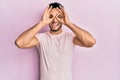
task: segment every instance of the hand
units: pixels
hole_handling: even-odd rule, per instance
[[[41,21],[46,24],[49,24],[55,17],[54,15],[53,17],[50,13],[52,9],[52,5],[49,9],[49,5],[45,10],[43,14],[42,19]]]
[[[66,12],[63,7],[59,7],[62,9],[57,8],[59,11],[60,12],[57,16],[58,16],[57,19],[59,21],[63,24],[67,25],[71,22],[70,21]],[[60,13],[63,14],[63,15],[60,19],[59,15]]]

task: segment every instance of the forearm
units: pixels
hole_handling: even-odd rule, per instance
[[[95,40],[90,33],[81,28],[74,24],[70,22],[66,25],[75,33],[75,34],[78,39],[84,46],[89,46],[87,47],[94,45],[95,44]]]
[[[15,42],[17,43],[17,45],[23,46],[29,43],[35,36],[45,25],[43,22],[39,22],[39,23],[35,25],[31,28],[25,31],[17,38]]]

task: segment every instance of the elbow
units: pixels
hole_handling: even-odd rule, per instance
[[[19,48],[24,48],[20,41],[19,40],[15,40],[15,45]]]
[[[91,43],[90,47],[92,47],[96,44],[96,40],[94,39],[95,40],[91,41]]]
[[[90,41],[86,46],[86,47],[91,48],[92,47],[96,44],[96,40],[94,39]]]

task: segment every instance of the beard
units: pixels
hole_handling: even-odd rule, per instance
[[[57,29],[53,29],[51,26],[50,24],[49,27],[50,25],[50,30],[54,32],[56,32],[60,30],[62,26],[62,25],[63,24],[59,23],[56,25],[59,26]]]

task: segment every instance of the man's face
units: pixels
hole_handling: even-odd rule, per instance
[[[62,26],[62,23],[59,22],[57,19],[57,18],[61,18],[62,20],[63,16],[58,9],[54,8],[51,11],[50,17],[56,16],[56,17],[53,19],[53,21],[49,24],[51,31],[54,31],[55,32],[60,30]],[[59,15],[58,14],[59,14]],[[56,15],[57,15],[57,16]]]

